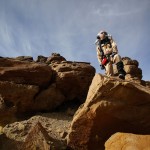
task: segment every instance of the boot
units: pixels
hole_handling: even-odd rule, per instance
[[[119,74],[119,78],[124,80],[125,78],[126,72],[124,70],[124,66],[122,61],[119,62],[115,65],[117,65],[117,69]]]

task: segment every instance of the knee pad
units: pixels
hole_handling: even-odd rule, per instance
[[[117,64],[118,63],[122,61],[121,56],[118,54],[114,55],[114,57],[113,62]]]

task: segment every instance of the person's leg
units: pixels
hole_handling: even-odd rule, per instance
[[[113,59],[113,63],[116,64],[121,61],[122,61],[121,56],[119,54],[115,54],[117,55],[114,55]]]
[[[124,66],[120,55],[116,54],[113,59],[113,62],[116,64],[119,75],[119,78],[124,79],[125,79],[126,72],[124,70]]]
[[[108,76],[113,76],[113,69],[112,62],[108,62],[105,67],[105,74]]]

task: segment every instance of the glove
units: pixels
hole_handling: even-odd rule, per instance
[[[101,70],[104,70],[105,69],[104,65],[100,65]]]

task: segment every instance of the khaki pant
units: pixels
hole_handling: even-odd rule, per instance
[[[110,60],[105,67],[105,74],[108,76],[113,76],[114,75],[113,70],[113,64],[117,64],[118,62],[122,61],[121,56],[118,54],[117,53],[114,57],[110,57]]]

